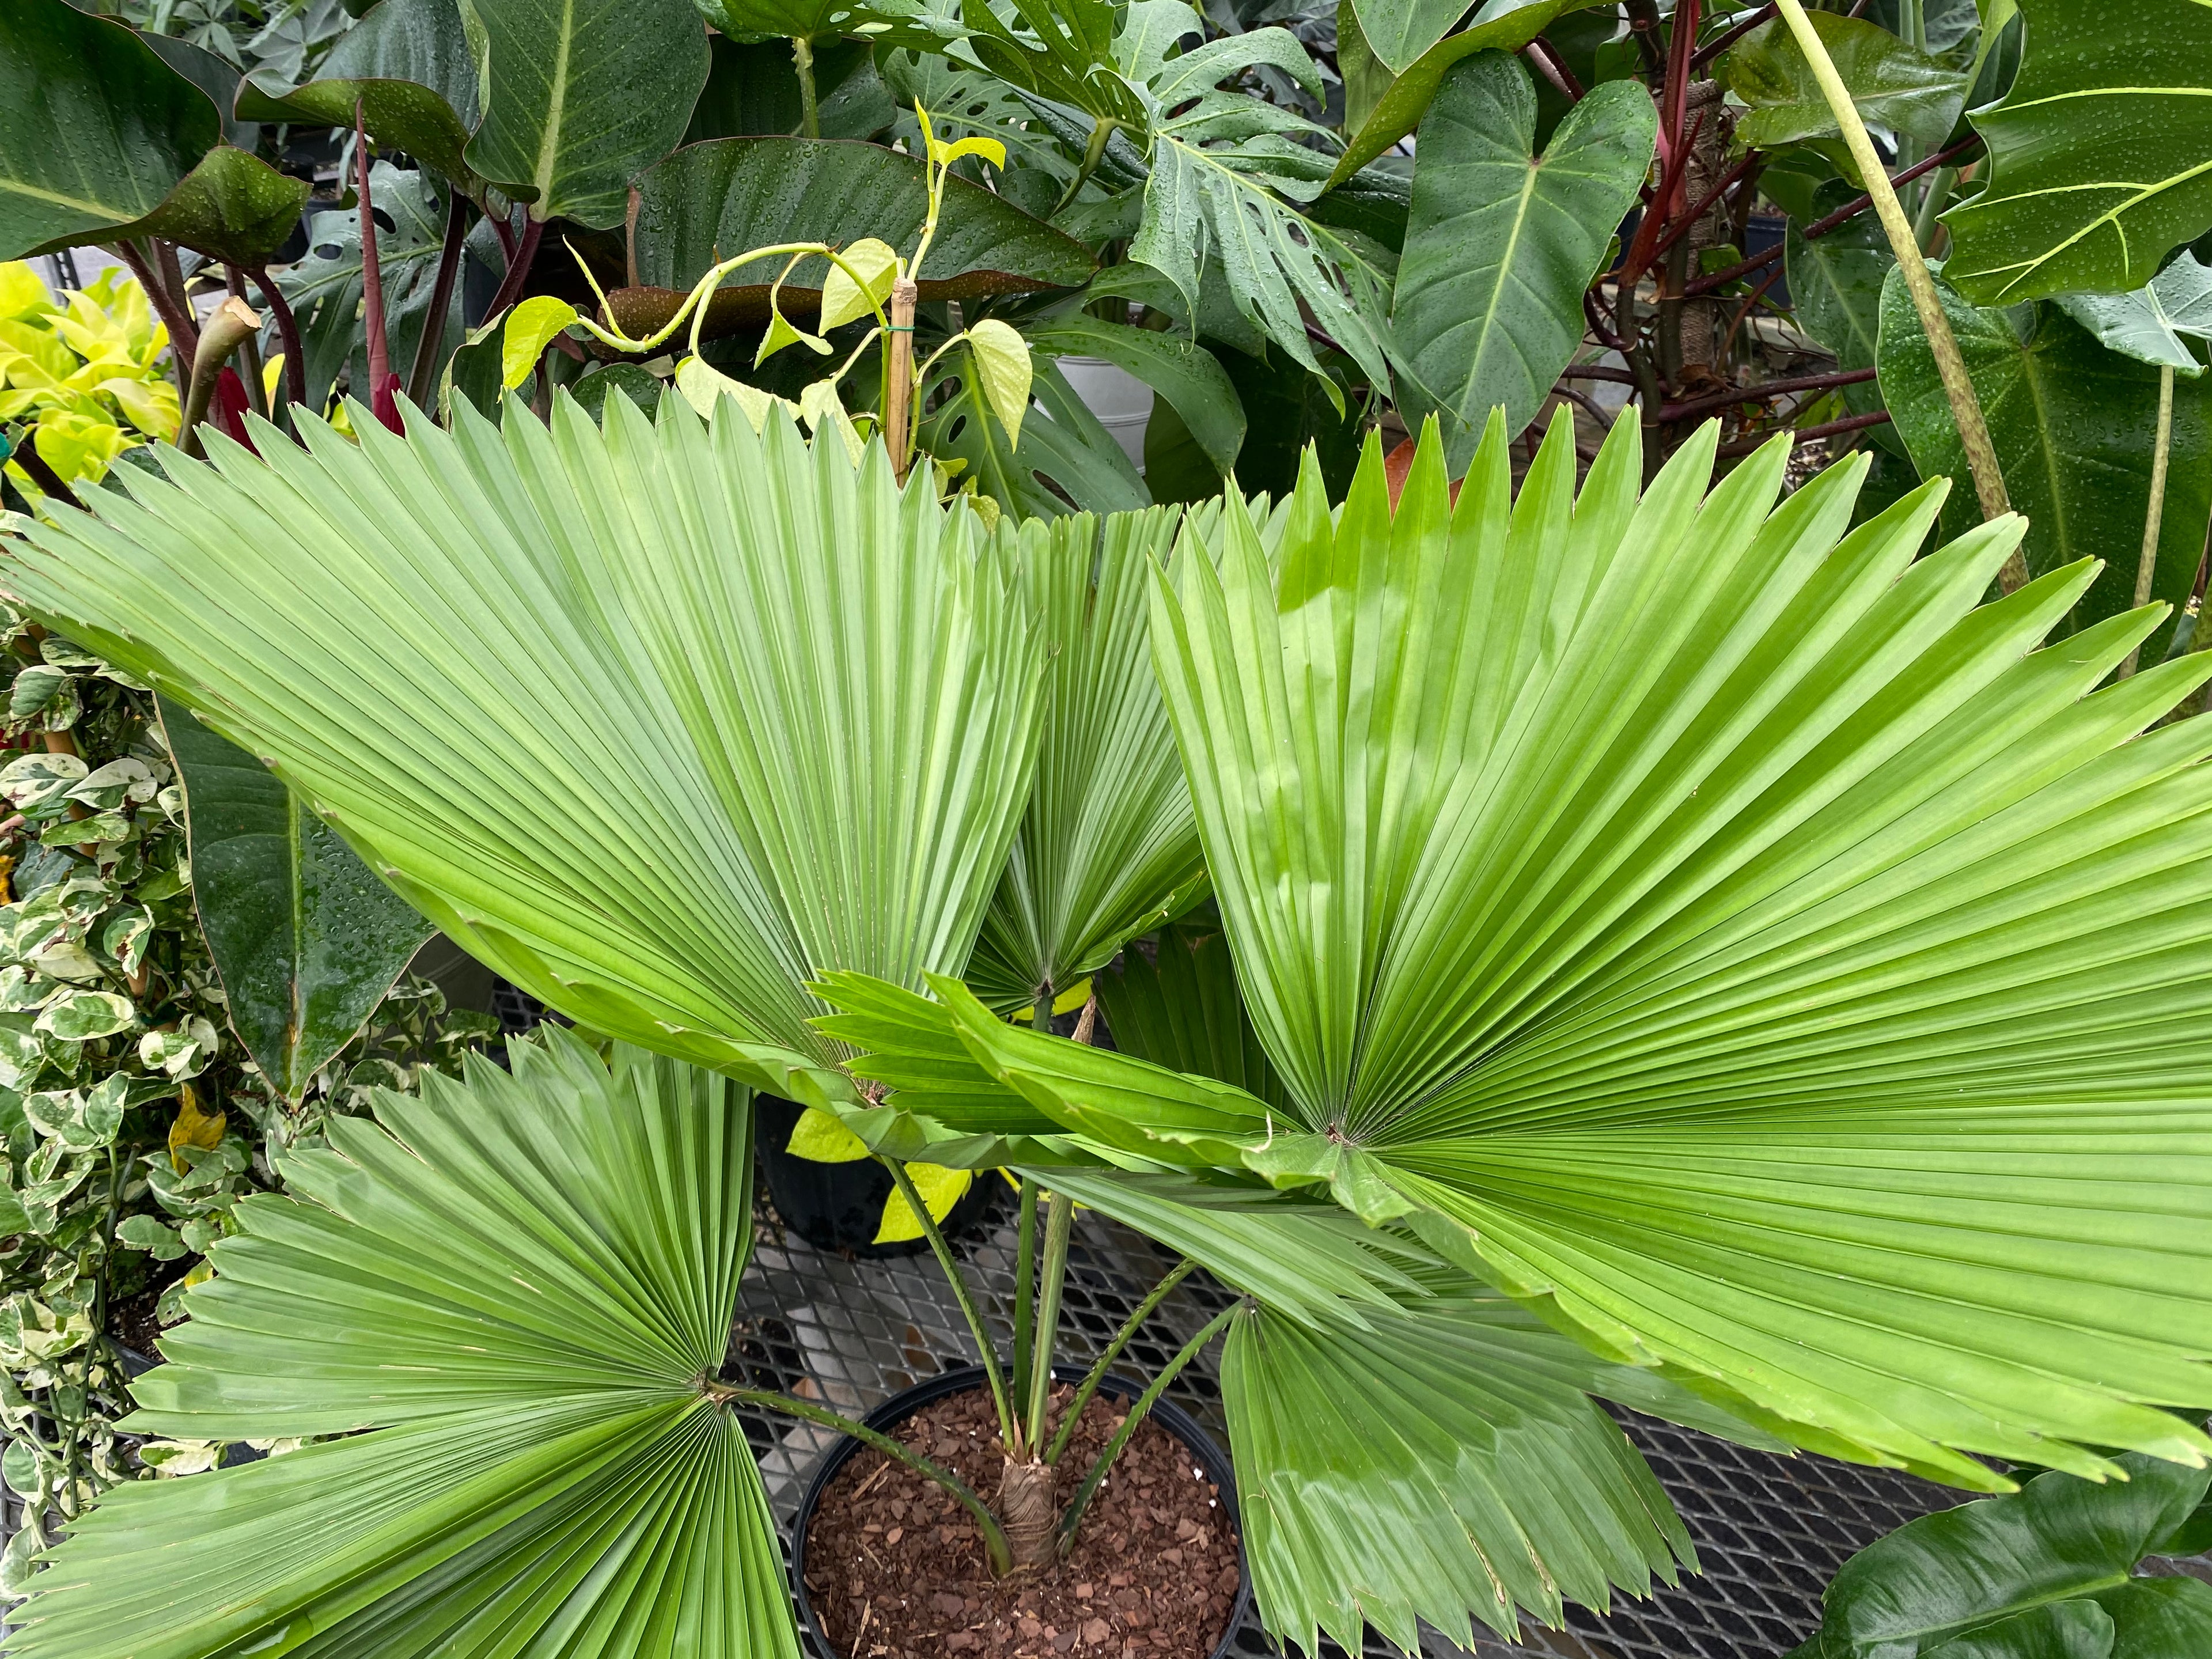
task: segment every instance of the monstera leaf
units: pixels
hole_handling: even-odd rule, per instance
[[[789,1097],[787,1068],[828,1066],[840,1051],[807,1024],[817,974],[851,967],[907,984],[965,964],[1029,793],[1041,654],[1001,555],[966,508],[941,509],[927,469],[902,492],[878,446],[857,469],[837,442],[811,452],[779,413],[762,434],[726,400],[711,426],[668,398],[653,425],[627,398],[605,401],[603,428],[563,398],[550,427],[511,410],[502,430],[459,406],[449,433],[414,415],[404,440],[356,413],[357,443],[309,420],[306,448],[270,438],[260,459],[219,442],[214,467],[177,459],[180,484],[134,471],[135,501],[102,492],[100,520],[77,515],[15,549],[6,580],[34,607],[81,616],[78,632],[272,766],[430,921],[506,977],[599,1031],[727,1066]]]
[[[1187,905],[1204,877],[1188,791],[1150,662],[1148,594],[1151,569],[1168,562],[1181,515],[1157,508],[1097,520],[1086,514],[1002,526],[1028,605],[1040,615],[1049,642],[1036,783],[966,976],[988,1000],[1012,1010],[1071,987],[1110,959],[1126,941]]]
[[[1337,510],[1310,463],[1271,548],[1235,496],[1176,586],[1155,579],[1154,650],[1245,1007],[1287,1102],[998,1023],[956,981],[935,979],[939,1030],[967,1052],[970,1098],[994,1082],[1097,1153],[1319,1188],[1376,1227],[1399,1226],[1614,1359],[1688,1374],[1796,1444],[1993,1491],[2011,1486],[1985,1455],[2109,1477],[2118,1450],[2195,1463],[2212,1440],[2160,1406],[2212,1402],[2212,1302],[2193,1270],[2202,1229],[2180,1193],[2212,1176],[2212,988],[2203,978],[2212,723],[2153,724],[2212,673],[2191,656],[2095,690],[2165,613],[2152,605],[2034,648],[2096,577],[2082,561],[1977,608],[2023,527],[2007,518],[1919,557],[1947,488],[1938,481],[1849,531],[1863,459],[1830,469],[1779,505],[1787,439],[1752,456],[1707,493],[1717,430],[1707,427],[1639,494],[1639,435],[1618,423],[1577,497],[1571,428],[1558,422],[1515,500],[1498,422],[1451,506],[1438,440],[1425,439],[1394,514],[1377,443]],[[951,1060],[938,1057],[943,1093],[916,1098],[957,1128]]]
[[[430,1074],[421,1097],[379,1095],[374,1119],[332,1119],[327,1147],[287,1158],[288,1196],[255,1195],[240,1207],[240,1232],[215,1245],[219,1275],[187,1295],[188,1320],[161,1339],[167,1363],[135,1382],[134,1431],[206,1440],[339,1436],[288,1455],[185,1479],[124,1483],[76,1522],[12,1619],[14,1651],[92,1659],[297,1650],[393,1659],[402,1656],[551,1648],[594,1659],[796,1659],[799,1652],[773,1523],[743,1427],[700,1386],[720,1370],[752,1231],[748,1095],[726,1079],[617,1047],[610,1065],[556,1027],[510,1047],[514,1074],[476,1059],[465,1085]]]
[[[1988,144],[1992,167],[1987,186],[1945,214],[1954,239],[1946,277],[1966,300],[1985,307],[2078,291],[2127,292],[2149,283],[2172,248],[2212,228],[2212,113],[2203,90],[2212,82],[2212,9],[2191,0],[2115,0],[2089,7],[2063,0],[2019,0],[2026,27],[2024,60],[2006,98],[1971,118]]]

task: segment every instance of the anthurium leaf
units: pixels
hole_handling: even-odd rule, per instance
[[[615,314],[632,332],[659,326],[696,280],[718,260],[752,248],[803,240],[841,246],[871,237],[911,252],[927,214],[922,161],[872,143],[750,137],[689,144],[644,173],[635,239],[640,286],[610,295]],[[1083,246],[957,174],[946,182],[942,216],[919,288],[925,301],[1082,285],[1096,265]],[[733,273],[708,308],[708,337],[766,319],[769,288],[783,262]],[[811,312],[830,269],[824,260],[802,261],[783,284],[781,301],[796,315]]]
[[[1647,1595],[1655,1576],[1674,1583],[1677,1559],[1695,1567],[1695,1551],[1657,1482],[1618,1427],[1584,1395],[1516,1361],[1511,1333],[1448,1302],[1389,1311],[1360,1309],[1362,1329],[1344,1322],[1314,1330],[1260,1310],[1232,1326],[1221,1372],[1248,1555],[1262,1619],[1273,1633],[1315,1653],[1319,1632],[1357,1645],[1367,1624],[1409,1652],[1419,1647],[1418,1620],[1464,1643],[1471,1618],[1511,1639],[1523,1610],[1554,1626],[1563,1620],[1562,1598],[1602,1607],[1615,1588]]]
[[[957,33],[957,19],[920,0],[697,0],[698,11],[724,34],[811,38],[838,34],[894,35],[900,30],[929,27],[933,20]]]
[[[226,994],[231,1024],[274,1091],[295,1103],[319,1069],[350,1041],[433,931],[422,917],[392,892],[345,843],[252,755],[208,730],[186,708],[163,701],[161,723],[183,786],[196,907]]]
[[[982,396],[1006,432],[1009,449],[1018,448],[1023,421],[1030,404],[1033,372],[1029,345],[1012,326],[995,318],[977,322],[967,331],[969,352]]]
[[[1466,13],[1466,7],[1456,0],[1354,0],[1359,27],[1375,57],[1394,75],[1403,72],[1439,41]]]
[[[480,82],[481,119],[464,151],[469,169],[528,207],[535,219],[568,218],[592,228],[619,227],[625,220],[629,185],[679,143],[707,76],[709,55],[698,14],[686,0],[457,0]]]
[[[1854,370],[1876,368],[1883,286],[1896,260],[1879,228],[1856,222],[1816,240],[1807,240],[1794,220],[1787,227],[1785,249],[1787,282],[1796,322],[1805,333],[1835,356],[1838,370]],[[1854,414],[1868,413],[1883,406],[1877,382],[1863,382],[1843,389],[1847,405]]]
[[[0,83],[38,95],[15,95],[0,103],[0,260],[104,239],[154,213],[222,136],[217,112],[207,96],[121,23],[84,13],[60,0],[23,0],[0,15]]]
[[[1946,139],[1956,125],[1970,87],[1967,71],[1945,64],[1868,19],[1824,12],[1807,14],[1864,120],[1934,143]],[[1753,30],[1729,50],[1720,64],[1720,79],[1750,110],[1737,122],[1736,140],[1740,145],[1776,149],[1794,141],[1837,136],[1840,131],[1804,53],[1784,20],[1776,19]]]
[[[2193,379],[2203,372],[2203,363],[2186,342],[2212,340],[2212,272],[2185,251],[2146,287],[2127,295],[2071,294],[2060,296],[2056,302],[2108,349]]]
[[[1227,474],[1233,468],[1245,436],[1245,414],[1232,382],[1212,354],[1192,340],[1173,338],[1154,331],[1107,322],[1076,311],[1028,332],[1032,349],[1048,356],[1089,356],[1108,361],[1143,381],[1176,410],[1218,473]],[[1150,272],[1149,267],[1122,267]]]
[[[707,425],[682,398],[663,398],[655,419],[609,399],[600,425],[557,394],[550,427],[510,403],[498,428],[457,402],[449,432],[416,416],[402,439],[356,408],[352,440],[307,418],[305,447],[271,438],[260,459],[219,444],[212,467],[191,463],[191,489],[137,473],[135,501],[103,493],[102,513],[53,528],[54,587],[23,567],[9,577],[101,621],[60,631],[145,677],[272,764],[411,904],[501,974],[595,1030],[726,1066],[789,1099],[788,1072],[832,1071],[839,1051],[807,1024],[815,974],[843,966],[907,985],[965,963],[1028,793],[1038,711],[1039,644],[1012,592],[1012,574],[965,509],[943,510],[927,478],[902,492],[878,445],[856,469],[841,441],[807,446],[778,410],[760,433],[725,399]],[[828,678],[782,672],[829,633],[876,641],[823,658]],[[371,658],[358,649],[366,615],[382,619]]]
[[[2024,545],[2032,574],[2091,556],[2109,563],[2073,619],[2077,627],[2123,611],[2133,603],[2136,556],[2148,506],[2158,404],[2158,371],[2142,361],[2106,349],[2056,305],[1977,310],[1945,284],[1938,288],[1984,411],[2012,502],[2030,520]],[[1925,337],[1899,276],[1892,275],[1884,290],[1879,360],[1881,388],[1899,431],[1922,477],[1968,481],[1962,447]],[[2203,380],[2177,382],[2161,537],[2151,595],[2179,607],[2191,594],[2212,507],[2212,393]],[[1963,532],[1976,516],[1963,491],[1955,491],[1942,520],[1948,533]],[[2154,633],[2144,657],[2159,660],[2171,629]]]
[[[2212,1642],[2212,1587],[2194,1577],[2137,1577],[2118,1588],[2099,1592],[2096,1598],[2115,1626],[2110,1659],[2174,1659],[2206,1651]]]
[[[163,236],[221,261],[250,267],[264,264],[291,234],[310,193],[307,181],[283,174],[256,156],[225,143],[213,147],[155,211],[125,228],[130,234]]]
[[[1994,1489],[2007,1482],[1972,1453],[2106,1474],[2112,1448],[2194,1461],[2212,1442],[2150,1400],[2195,1406],[2212,1394],[2196,1358],[2212,1308],[2187,1275],[2195,1237],[2166,1185],[2203,1178],[2181,1150],[2209,1131],[2193,945],[2141,924],[2212,878],[2197,853],[2212,797],[2195,765],[2212,744],[2187,720],[2140,736],[2212,671],[2189,657],[2089,695],[2160,618],[2149,606],[2035,649],[2095,577],[2094,565],[2057,571],[1978,609],[2022,527],[2001,520],[1921,557],[1944,489],[1923,488],[1847,534],[1863,461],[1829,470],[1780,502],[1787,445],[1769,445],[1708,489],[1716,428],[1705,428],[1642,490],[1638,434],[1617,425],[1577,495],[1571,425],[1557,422],[1515,495],[1501,422],[1451,501],[1440,443],[1419,448],[1394,512],[1377,442],[1338,507],[1310,463],[1270,545],[1233,495],[1174,586],[1155,580],[1155,653],[1245,1006],[1287,1094],[1268,1155],[1304,1137],[1366,1161],[1339,1200],[1376,1182],[1413,1204],[1424,1238],[1610,1355],[1708,1378],[1808,1443]],[[1105,1092],[1060,1060],[961,1022],[1005,1079],[1102,1141]],[[1110,1108],[1133,1126],[1182,1107],[1135,1070]]]
[[[799,1650],[768,1503],[740,1425],[698,1388],[720,1368],[751,1230],[749,1097],[728,1079],[617,1047],[611,1068],[580,1041],[557,1030],[508,1048],[514,1073],[473,1060],[466,1084],[428,1080],[422,1098],[380,1095],[374,1117],[334,1121],[327,1147],[287,1160],[291,1196],[258,1195],[240,1207],[240,1232],[215,1246],[224,1268],[186,1294],[187,1322],[164,1334],[166,1364],[137,1380],[137,1431],[197,1440],[342,1436],[280,1457],[180,1480],[125,1483],[73,1525],[12,1638],[27,1653],[96,1658],[282,1649],[313,1635],[316,1650],[349,1658],[550,1645],[665,1659],[797,1659]]]
[[[1389,85],[1339,158],[1326,183],[1331,187],[1340,185],[1393,147],[1420,122],[1449,69],[1480,51],[1521,52],[1556,18],[1593,3],[1591,0],[1527,0],[1527,3],[1485,4],[1474,26],[1446,37],[1421,53]]]
[[[173,69],[201,89],[216,108],[222,121],[223,141],[248,152],[257,149],[259,133],[258,118],[249,115],[242,119],[232,112],[243,88],[240,70],[216,53],[179,36],[148,32],[138,37]]]
[[[2127,1584],[2136,1563],[2193,1510],[2204,1493],[2208,1472],[2129,1453],[2118,1460],[2127,1478],[2099,1482],[2055,1471],[2033,1478],[2017,1493],[1972,1503],[1912,1521],[1856,1553],[1838,1573],[1825,1593],[1821,1639],[1826,1652],[1840,1656],[1919,1651],[2045,1604],[2100,1595]],[[2073,1650],[2061,1646],[2056,1651],[2073,1659]]]
[[[1153,938],[1133,944],[1095,980],[1109,1030],[1121,1050],[1173,1070],[1216,1079],[1279,1107],[1287,1103],[1283,1086],[1244,1012],[1228,945],[1217,918],[1194,918],[1164,928]]]
[[[483,182],[466,161],[465,149],[478,119],[477,70],[471,56],[458,0],[384,0],[341,36],[321,61],[313,81],[289,90],[267,90],[249,78],[236,95],[240,113],[260,120],[351,126],[358,106],[364,128],[383,149],[401,150],[456,183],[467,194],[480,195]]]
[[[1462,469],[1494,407],[1504,406],[1508,431],[1520,432],[1536,415],[1583,337],[1583,295],[1650,166],[1656,123],[1650,98],[1632,82],[1599,85],[1573,107],[1540,156],[1533,155],[1537,102],[1526,70],[1515,58],[1491,52],[1455,66],[1423,122],[1411,210],[1390,319],[1399,398],[1409,425],[1434,411],[1443,420],[1452,470]]]
[[[2018,75],[2002,101],[1975,112],[1972,123],[1989,145],[1990,175],[1987,186],[1944,215],[1954,238],[1946,276],[1966,299],[1984,306],[2071,292],[2130,293],[2151,282],[2171,250],[2212,227],[2212,115],[2201,90],[2212,82],[2212,10],[2191,0],[2119,0],[2090,8],[2060,0],[2021,0],[2026,49]]]
[[[1037,769],[1029,803],[965,977],[989,1005],[1011,1011],[1030,1006],[1044,990],[1065,991],[1112,958],[1127,939],[1157,923],[1202,872],[1188,793],[1150,662],[1148,595],[1152,568],[1169,562],[1181,514],[1157,507],[1143,513],[1025,520],[1002,520],[998,536],[1009,546],[1025,608],[1040,616],[1048,647]]]

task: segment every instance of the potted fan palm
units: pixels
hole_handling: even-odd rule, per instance
[[[1638,430],[1617,428],[1577,495],[1571,434],[1554,428],[1516,500],[1498,427],[1451,503],[1438,444],[1425,440],[1395,508],[1376,446],[1339,507],[1313,468],[1265,514],[1232,494],[1142,570],[1147,646],[1220,920],[1103,964],[1070,926],[999,981],[970,962],[1018,840],[1041,824],[1044,633],[1023,598],[1024,543],[833,440],[808,451],[782,416],[610,407],[602,429],[557,399],[552,419],[480,420],[216,453],[33,532],[4,574],[30,611],[267,758],[420,908],[505,975],[618,1044],[605,1064],[573,1041],[343,1131],[228,1243],[146,1386],[146,1430],[211,1439],[375,1430],[240,1469],[118,1490],[62,1543],[23,1612],[22,1653],[475,1652],[560,1640],[579,1653],[789,1654],[796,1641],[758,1483],[718,1372],[743,1251],[746,1087],[815,1108],[893,1164],[999,1170],[1137,1227],[1232,1287],[1219,1364],[1243,1544],[1262,1619],[1298,1645],[1547,1620],[1694,1560],[1680,1522],[1595,1395],[1736,1434],[2004,1488],[1997,1459],[2110,1476],[2118,1451],[2194,1462],[2212,1443],[2161,1406],[2207,1403],[2197,1189],[2212,1172],[2201,935],[2212,923],[2212,729],[2154,723],[2212,672],[2188,657],[2095,689],[2159,620],[2153,605],[2035,648],[2095,574],[2085,563],[1978,605],[2020,526],[2000,520],[1920,560],[1940,485],[1850,528],[1861,463],[1829,471],[1778,506],[1786,440],[1712,486],[1710,430],[1640,489]],[[1124,1053],[1000,1017],[1088,962]],[[1007,1407],[1036,1384],[1041,1307]]]

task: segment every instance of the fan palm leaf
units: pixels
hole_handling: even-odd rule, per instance
[[[329,1146],[285,1160],[292,1196],[250,1197],[240,1208],[240,1233],[214,1246],[218,1276],[187,1293],[188,1322],[163,1337],[166,1363],[138,1381],[132,1431],[201,1439],[343,1435],[243,1468],[114,1488],[52,1550],[9,1638],[11,1654],[193,1659],[213,1652],[301,1653],[324,1659],[549,1652],[681,1659],[796,1659],[799,1650],[767,1498],[740,1427],[698,1385],[720,1370],[750,1235],[749,1096],[729,1079],[618,1046],[611,1066],[556,1026],[539,1043],[511,1044],[514,1075],[475,1060],[465,1085],[430,1076],[420,1098],[380,1093],[374,1120],[333,1119]]]
[[[308,420],[305,448],[271,438],[260,458],[218,441],[213,467],[177,459],[168,480],[133,474],[133,497],[35,531],[3,578],[34,611],[169,693],[271,764],[432,920],[501,974],[594,1028],[797,1093],[786,1069],[834,1063],[836,1046],[807,1024],[814,974],[848,967],[905,984],[964,965],[1020,814],[1032,768],[1041,657],[1004,551],[922,486],[901,490],[878,447],[857,469],[836,444],[810,450],[779,415],[759,434],[727,406],[708,425],[672,398],[653,422],[626,403],[599,426],[563,398],[548,425],[513,407],[499,428],[464,410],[449,434],[416,416],[404,440],[357,421],[358,444]]]
[[[1555,427],[1516,501],[1495,430],[1451,506],[1437,447],[1425,442],[1394,514],[1376,450],[1335,516],[1311,467],[1290,505],[1276,568],[1232,495],[1209,554],[1155,581],[1155,651],[1245,1003],[1288,1102],[997,1026],[951,981],[932,982],[977,1073],[1119,1159],[1238,1163],[1281,1184],[1322,1182],[1370,1221],[1401,1217],[1431,1245],[1620,1361],[1667,1365],[1766,1415],[1801,1444],[1992,1490],[2011,1484],[1984,1456],[2111,1475],[2114,1446],[2195,1463],[2212,1443],[2168,1408],[2212,1405],[2212,1043],[2204,950],[2212,915],[2212,722],[2149,726],[2209,677],[2212,663],[2188,659],[2097,689],[2163,613],[2154,605],[2036,648],[2096,574],[2087,562],[1979,605],[2021,525],[1996,520],[1922,559],[1940,483],[1850,529],[1862,461],[1831,469],[1774,509],[1786,449],[1771,445],[1707,493],[1713,434],[1686,445],[1640,496],[1637,433],[1620,426],[1577,495],[1567,428]]]
[[[1066,990],[1113,957],[1125,941],[1185,907],[1203,886],[1203,864],[1181,762],[1150,662],[1149,571],[1168,562],[1180,520],[1177,510],[1158,507],[1097,520],[1087,514],[1001,526],[1025,605],[1041,617],[1047,656],[1035,784],[965,977],[994,1008],[1027,1007],[1048,990]]]

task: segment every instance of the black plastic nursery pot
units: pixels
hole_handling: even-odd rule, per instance
[[[1218,1492],[1218,1500],[1231,1525],[1237,1528],[1239,1584],[1228,1620],[1210,1659],[1230,1659],[1237,1633],[1248,1620],[1253,1597],[1237,1502],[1233,1465],[1200,1425],[1184,1409],[1163,1398],[1153,1404],[1148,1418],[1180,1443]],[[815,1651],[846,1659],[833,1644],[811,1602],[805,1583],[808,1537],[817,1507],[833,1480],[848,1462],[863,1449],[863,1442],[845,1435],[823,1456],[807,1485],[793,1525],[790,1576],[800,1620]],[[982,1367],[970,1366],[945,1372],[891,1396],[861,1419],[867,1427],[889,1434],[915,1413],[948,1396],[987,1387]],[[1132,1402],[1143,1393],[1143,1385],[1111,1372],[1098,1385],[1098,1398]],[[1054,1381],[1078,1385],[1088,1373],[1076,1365],[1054,1365]]]
[[[828,1164],[792,1155],[787,1145],[805,1109],[796,1102],[759,1094],[754,1103],[757,1164],[775,1212],[790,1229],[817,1249],[842,1252],[864,1260],[908,1256],[928,1249],[925,1237],[877,1244],[885,1205],[896,1188],[890,1173],[872,1158]],[[940,1222],[940,1231],[950,1237],[980,1217],[992,1196],[990,1181],[980,1176]]]

